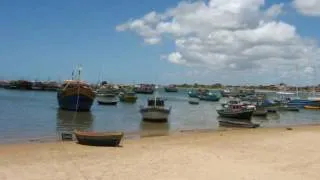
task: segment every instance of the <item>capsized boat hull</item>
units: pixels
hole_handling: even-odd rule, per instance
[[[79,144],[85,145],[100,146],[118,146],[120,143],[124,135],[124,133],[122,132],[115,132],[113,133],[109,132],[103,133],[89,132],[85,132],[75,131],[74,133]]]

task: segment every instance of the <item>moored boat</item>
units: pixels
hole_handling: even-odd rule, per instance
[[[120,143],[124,135],[124,133],[122,132],[93,132],[77,131],[77,129],[74,133],[79,144],[85,145],[102,146],[118,146]]]
[[[169,108],[165,107],[164,99],[159,97],[156,97],[156,96],[152,98],[149,98],[147,103],[148,103],[146,107],[140,107],[140,112],[144,121],[155,122],[166,122],[168,121],[168,117],[170,113],[171,109],[171,107]]]
[[[95,96],[94,92],[88,84],[84,82],[82,82],[78,80],[65,80],[60,89],[58,90],[57,95],[58,102],[61,109],[75,111],[90,111],[90,109],[93,103]]]
[[[95,95],[91,87],[87,83],[80,81],[80,68],[78,71],[78,76],[77,80],[65,80],[59,90],[58,88],[57,97],[59,106],[61,109],[75,111],[90,111],[90,109],[93,103],[95,96]]]
[[[178,92],[178,87],[177,89],[176,85],[169,85],[164,87],[165,92]]]
[[[139,84],[141,85],[137,85],[134,87],[134,91],[135,93],[144,94],[153,94],[154,92],[154,86],[149,84]]]
[[[97,102],[102,105],[116,105],[118,103],[118,99],[117,96],[119,91],[118,87],[110,84],[104,84],[97,90],[96,95]]]
[[[136,102],[137,98],[136,93],[132,91],[128,91],[130,92],[122,92],[119,94],[119,98],[121,102],[134,103]]]
[[[209,101],[219,101],[221,97],[221,94],[217,92],[212,92],[208,91],[204,93],[203,93],[198,96],[200,100]]]
[[[252,116],[255,109],[255,108],[250,105],[244,104],[239,101],[233,100],[232,100],[225,104],[222,104],[222,108],[221,109],[217,109],[217,113],[222,117],[232,118],[243,119],[251,119]]]

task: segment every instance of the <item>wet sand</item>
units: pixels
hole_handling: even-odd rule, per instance
[[[299,180],[303,179],[310,180],[320,180],[320,174],[320,126],[305,126],[303,127],[293,127],[293,131],[285,128],[268,128],[233,130],[213,132],[188,132],[159,137],[153,137],[138,139],[126,139],[121,143],[122,147],[113,148],[107,147],[95,147],[79,145],[74,142],[40,143],[22,144],[0,145],[0,180],[7,180],[76,180],[111,180],[118,179],[143,180],[147,179],[160,180],[204,179],[209,180],[217,179],[230,180],[271,180]]]

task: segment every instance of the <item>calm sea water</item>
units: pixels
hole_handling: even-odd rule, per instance
[[[221,106],[219,102],[209,102],[201,101],[199,105],[192,105],[188,104],[187,90],[181,90],[177,93],[165,93],[162,89],[158,93],[167,99],[166,105],[172,106],[172,111],[168,123],[164,124],[145,123],[141,121],[141,116],[139,113],[139,106],[146,104],[147,97],[151,95],[138,95],[138,101],[134,104],[128,104],[119,102],[117,106],[103,106],[99,105],[95,102],[92,108],[91,112],[74,112],[59,110],[56,97],[56,92],[24,91],[0,89],[0,143],[25,142],[34,140],[38,141],[52,139],[50,140],[59,139],[60,132],[71,131],[75,129],[102,131],[113,131],[120,130],[125,131],[128,136],[132,135],[143,136],[161,135],[181,130],[208,129],[219,129],[218,119],[219,118],[216,112],[216,108]],[[267,118],[253,118],[253,121],[261,123],[261,127],[270,127],[288,125],[311,124],[320,123],[320,111],[308,110],[302,110],[299,112],[280,112],[276,114],[269,114]]]

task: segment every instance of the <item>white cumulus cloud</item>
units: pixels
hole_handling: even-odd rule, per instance
[[[302,37],[297,33],[295,26],[279,20],[277,18],[282,12],[283,4],[274,4],[269,7],[265,7],[265,0],[212,0],[208,1],[196,1],[190,2],[182,1],[176,7],[170,8],[161,13],[157,12],[151,12],[140,18],[130,20],[117,26],[115,30],[122,31],[133,31],[143,38],[146,43],[154,45],[160,42],[164,38],[172,39],[176,49],[164,56],[171,63],[192,67],[209,69],[217,73],[246,72],[250,75],[263,77],[267,75],[276,77],[280,75],[272,73],[276,67],[279,71],[294,72],[292,70],[296,64],[307,64],[311,61],[315,61],[320,54],[319,48],[316,42]]]
[[[298,11],[299,12],[305,15],[312,16],[320,16],[320,0],[294,0],[293,3],[293,5]]]

